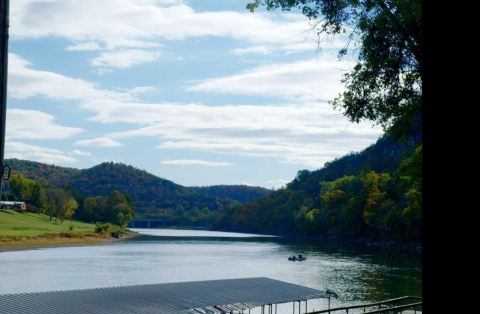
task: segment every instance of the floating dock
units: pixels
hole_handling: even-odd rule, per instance
[[[362,313],[366,314],[383,313],[415,313],[420,314],[422,304],[421,297],[408,296],[371,303],[330,307],[330,297],[336,297],[336,293],[328,289],[324,291],[263,277],[255,278],[232,279],[140,285],[77,290],[13,294],[0,295],[0,314],[62,314],[67,313],[114,314],[221,314],[248,313],[255,308],[263,314],[277,314],[277,304],[292,303],[292,313],[306,313],[311,314]],[[328,309],[307,312],[307,300],[328,298]]]
[[[284,303],[306,301],[310,299],[325,298],[331,298],[331,293],[281,281],[262,277],[258,278],[233,279],[144,285],[64,291],[0,295],[0,314],[57,314],[74,313],[105,314],[109,313],[122,314],[147,314],[204,313],[248,313],[251,309],[260,307],[262,313],[273,313],[274,305]]]

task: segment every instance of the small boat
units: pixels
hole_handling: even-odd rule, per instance
[[[297,255],[299,256],[292,256],[288,257],[288,260],[291,261],[303,261],[307,259],[307,258],[301,255]]]

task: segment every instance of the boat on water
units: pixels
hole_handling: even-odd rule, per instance
[[[292,261],[303,261],[307,259],[306,257],[305,257],[300,254],[297,256],[294,255],[287,258],[289,259],[287,260]]]

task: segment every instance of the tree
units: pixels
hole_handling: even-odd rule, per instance
[[[405,237],[414,238],[418,238],[421,236],[422,204],[422,174],[421,170],[422,158],[422,146],[420,143],[414,150],[412,154],[404,159],[401,164],[398,171],[401,177],[402,182],[407,189],[405,193],[405,197],[407,200],[407,205],[403,210],[402,217],[406,227],[406,231]]]
[[[246,6],[252,12],[262,4],[269,10],[280,8],[287,11],[299,10],[307,17],[315,22],[314,26],[318,33],[338,34],[349,33],[350,39],[359,40],[358,62],[352,71],[344,76],[343,81],[346,88],[332,103],[337,108],[341,109],[351,121],[356,122],[366,119],[371,120],[390,130],[399,137],[405,137],[410,133],[413,121],[421,118],[422,104],[423,51],[422,40],[422,7],[421,0],[255,0]],[[349,50],[348,46],[339,51],[339,56],[345,56]]]
[[[365,224],[362,218],[363,212],[363,206],[364,192],[359,177],[353,176],[346,176],[327,182],[320,182],[320,210],[317,214],[316,218],[323,231],[327,231],[331,234],[346,236],[350,237],[355,236],[361,236],[365,228]]]
[[[32,195],[32,190],[35,183],[34,181],[29,179],[22,175],[13,175],[9,182],[9,189],[10,191],[14,196],[17,200],[25,201],[30,199]]]
[[[43,187],[40,183],[35,183],[32,188],[31,197],[31,201],[32,205],[36,207],[40,212],[44,212],[46,210],[47,206],[47,202],[46,195],[45,191]]]
[[[45,191],[41,184],[24,176],[25,175],[14,175],[9,182],[9,191],[15,199],[29,203],[35,209],[40,212],[44,212],[47,208],[47,199]]]
[[[77,201],[73,198],[69,197],[64,206],[64,211],[62,212],[61,221],[63,224],[64,219],[71,219],[75,213],[75,211],[78,207],[79,205]]]
[[[74,211],[78,206],[77,202],[67,193],[61,189],[56,188],[54,189],[46,189],[47,203],[47,213],[50,217],[50,219],[55,216],[55,222],[59,218],[63,224],[63,222],[66,217],[70,217],[73,215]]]
[[[385,218],[390,210],[394,208],[393,202],[389,199],[386,187],[391,179],[390,175],[386,173],[377,174],[375,171],[371,171],[362,177],[362,181],[366,195],[366,201],[363,216],[365,223],[369,226],[371,231],[375,232],[380,234],[386,230]]]
[[[106,198],[102,196],[94,196],[90,197],[85,197],[84,202],[82,217],[85,220],[91,222],[104,221],[103,218],[104,215],[103,212],[107,206]]]
[[[109,196],[93,196],[85,198],[82,211],[79,215],[84,220],[92,222],[107,222],[116,224],[123,228],[125,228],[133,217],[135,213],[135,210],[129,197],[117,191],[113,191]]]

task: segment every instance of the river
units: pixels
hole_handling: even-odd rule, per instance
[[[267,277],[319,289],[330,288],[339,294],[339,300],[332,300],[332,305],[375,301],[407,295],[421,295],[422,277],[421,254],[389,250],[318,242],[289,240],[284,238],[235,233],[184,230],[152,229],[133,229],[143,234],[139,237],[109,245],[66,247],[0,252],[0,294],[63,290],[170,282],[252,277]],[[306,261],[292,262],[287,260],[289,255],[302,254],[308,257]],[[309,303],[309,310],[313,307],[317,309],[326,306],[324,299]],[[291,313],[291,305],[278,312]]]

